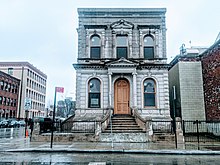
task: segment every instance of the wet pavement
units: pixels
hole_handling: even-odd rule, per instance
[[[174,144],[164,143],[102,143],[94,142],[96,143],[86,142],[72,142],[60,143],[54,142],[52,150],[50,147],[50,142],[30,142],[29,138],[19,137],[21,138],[0,138],[0,165],[6,164],[23,165],[36,165],[41,164],[45,165],[50,164],[54,165],[79,164],[102,165],[106,164],[113,165],[140,165],[166,165],[170,164],[177,165],[191,165],[189,164],[198,165],[207,165],[220,164],[220,151],[202,150],[204,151],[192,150],[176,150]]]
[[[173,154],[192,155],[190,154],[199,155],[197,154],[206,155],[220,155],[220,150],[214,151],[208,148],[203,148],[203,150],[197,150],[193,148],[191,149],[185,149],[180,150],[175,149],[175,148],[174,144],[166,142],[167,143],[115,143],[93,142],[54,142],[52,148],[50,147],[51,143],[49,142],[30,142],[30,139],[21,137],[22,138],[1,138],[0,141],[0,151],[7,152],[48,152],[83,153],[127,153],[132,154],[136,153],[143,154]]]
[[[203,155],[204,156],[198,155],[158,155],[152,154],[148,155],[144,154],[105,154],[89,153],[91,154],[85,153],[32,153],[34,152],[28,153],[15,153],[11,152],[1,153],[0,151],[0,165],[3,164],[29,165],[36,165],[40,164],[47,165],[60,165],[81,164],[86,165],[90,164],[103,165],[107,164],[112,165],[212,165],[219,164],[220,160],[219,156]]]

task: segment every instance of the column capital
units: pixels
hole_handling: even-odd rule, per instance
[[[112,75],[113,73],[112,72],[108,72],[108,75]]]
[[[133,74],[131,75],[137,75],[137,72],[135,71],[131,73]]]

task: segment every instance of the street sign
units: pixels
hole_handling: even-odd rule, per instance
[[[31,98],[27,98],[26,96],[24,106],[25,111],[26,110],[30,110],[31,108]]]

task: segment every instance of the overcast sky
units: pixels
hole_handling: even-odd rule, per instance
[[[169,61],[174,56],[179,53],[179,47],[184,43],[188,48],[190,40],[192,46],[211,46],[214,42],[220,30],[220,21],[219,23],[220,14],[219,9],[220,1],[216,0],[129,0],[0,0],[0,61],[27,61],[42,71],[48,76],[47,83],[47,100],[46,104],[53,103],[54,87],[60,86],[65,88],[65,93],[57,97],[62,98],[69,96],[75,98],[75,72],[72,64],[76,63],[77,55],[77,36],[76,29],[78,26],[78,21],[77,8],[84,7],[136,7],[140,8],[159,7],[163,7],[167,8],[166,18],[167,36],[167,56]]]

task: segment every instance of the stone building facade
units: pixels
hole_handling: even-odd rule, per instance
[[[101,118],[108,109],[113,109],[113,114],[131,114],[133,109],[138,109],[139,114],[143,117],[149,117],[155,120],[167,119],[170,120],[169,93],[168,84],[168,68],[166,50],[166,26],[165,17],[166,9],[162,8],[78,8],[79,19],[78,36],[78,54],[77,63],[73,65],[76,71],[76,114],[80,116],[94,116],[95,119]]]
[[[203,53],[200,55],[202,64],[202,70],[204,86],[204,98],[205,102],[206,118],[208,120],[220,120],[220,40],[218,37],[218,40],[209,48]]]
[[[0,62],[0,71],[7,73],[20,80],[19,96],[18,101],[18,110],[16,116],[17,118],[22,119],[26,117],[25,111],[27,110],[25,104],[27,101],[25,100],[31,100],[30,103],[30,108],[28,108],[28,118],[32,118],[33,116],[38,117],[42,116],[41,117],[45,116],[45,107],[46,87],[47,75],[45,74],[41,71],[28,62]]]
[[[20,80],[10,75],[0,71],[0,120],[3,118],[7,119],[10,118],[16,118],[18,107],[19,90],[20,84]]]

